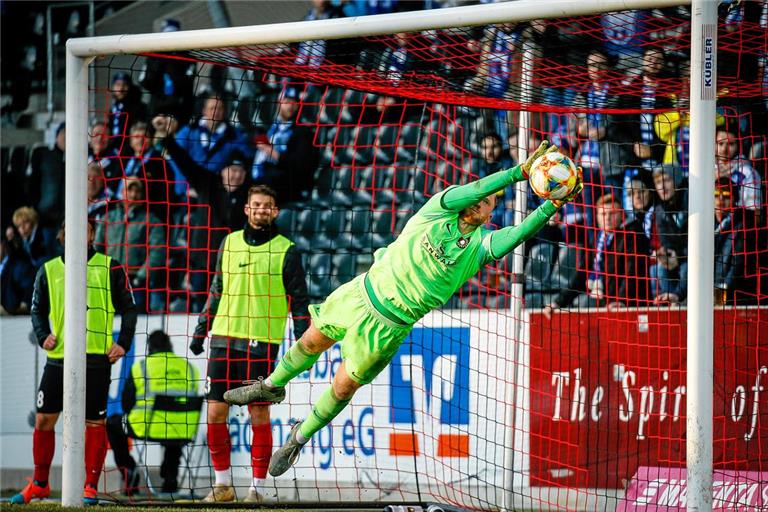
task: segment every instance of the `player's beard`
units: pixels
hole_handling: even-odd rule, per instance
[[[257,217],[249,218],[249,223],[252,228],[257,229],[268,229],[272,223],[272,219],[268,216],[261,216]]]
[[[471,208],[467,208],[467,209],[463,211],[460,217],[460,221],[475,228],[484,225],[488,221],[488,217],[482,217],[479,211],[476,211]]]

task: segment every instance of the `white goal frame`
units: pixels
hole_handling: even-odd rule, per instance
[[[677,0],[522,0],[513,2],[350,18],[230,28],[70,39],[66,46],[66,160],[65,219],[67,230],[65,281],[65,347],[63,433],[62,504],[66,507],[82,506],[84,477],[85,379],[87,198],[86,191],[89,103],[89,65],[96,56],[205,49],[248,45],[286,43],[317,39],[335,39],[546,18],[557,18],[617,11],[685,5],[692,2]],[[689,250],[689,278],[687,358],[687,440],[688,506],[690,510],[706,511],[712,508],[713,340],[713,276],[714,154],[712,149],[715,133],[717,22],[717,0],[693,0],[691,59]],[[512,489],[505,489],[505,508],[511,508]]]

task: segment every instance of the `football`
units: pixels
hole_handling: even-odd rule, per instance
[[[529,182],[532,189],[540,198],[558,200],[567,197],[576,185],[578,171],[576,166],[570,158],[558,152],[551,152],[543,155],[534,161],[530,169]]]

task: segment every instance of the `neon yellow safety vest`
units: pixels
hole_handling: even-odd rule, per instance
[[[101,253],[96,252],[87,263],[86,272],[86,354],[107,354],[113,344],[112,329],[115,309],[112,301],[110,273],[111,258]],[[52,331],[58,340],[54,349],[47,352],[47,356],[52,359],[64,359],[64,321],[65,303],[64,280],[64,261],[60,256],[49,261],[44,264],[47,281],[50,306],[49,319]]]
[[[197,383],[200,377],[197,369],[183,358],[170,352],[159,352],[147,356],[144,360],[134,363],[130,371],[136,388],[136,404],[128,414],[128,423],[136,437],[154,440],[192,440],[196,434],[200,418],[200,407],[188,411],[185,406],[191,398],[197,395]],[[155,408],[155,400],[158,395],[173,397],[173,405],[169,407]]]
[[[232,233],[226,237],[221,258],[221,268],[223,285],[221,297],[211,331],[212,335],[263,341],[271,343],[281,343],[284,337],[288,311],[288,302],[283,282],[283,265],[287,251],[294,244],[280,234],[262,245],[250,246],[244,239],[244,232],[240,230]]]

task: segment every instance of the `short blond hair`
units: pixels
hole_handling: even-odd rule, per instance
[[[19,208],[15,210],[12,217],[12,221],[14,225],[22,222],[27,221],[33,224],[37,224],[38,220],[38,215],[36,211],[31,207],[25,206]]]

